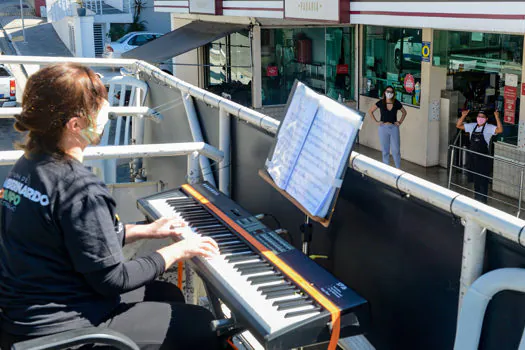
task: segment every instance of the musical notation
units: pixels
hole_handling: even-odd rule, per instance
[[[340,183],[340,179],[349,156],[350,150],[357,135],[357,131],[362,122],[362,118],[359,114],[328,98],[314,92],[301,83],[298,83],[284,120],[278,134],[276,144],[271,158],[267,163],[267,170],[276,185],[294,198],[312,215],[322,217],[326,216],[330,208],[331,201]]]

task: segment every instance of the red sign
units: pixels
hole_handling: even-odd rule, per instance
[[[511,124],[515,124],[516,103],[516,100],[509,99],[505,99],[504,108],[504,121],[507,123]]]
[[[505,86],[504,89],[504,96],[505,100],[516,100],[517,98],[517,87],[507,86]]]
[[[415,87],[415,81],[414,77],[410,74],[407,74],[404,79],[404,86],[405,90],[409,93],[411,93],[414,91]]]
[[[278,76],[278,67],[276,66],[268,66],[267,69],[267,76],[272,77]]]
[[[347,64],[343,64],[341,65],[337,65],[336,68],[336,74],[348,74],[349,72],[349,65]]]
[[[525,83],[522,83],[522,90],[521,95],[525,95]]]

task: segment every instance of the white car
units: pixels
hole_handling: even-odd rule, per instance
[[[0,64],[0,107],[17,107],[16,96],[16,81],[14,76],[9,69],[5,66]]]
[[[131,32],[122,37],[114,42],[107,43],[104,52],[103,57],[108,58],[121,58],[122,53],[129,51],[147,43],[158,38],[163,35],[162,33],[148,32]],[[164,62],[160,63],[154,62],[150,63],[157,63],[156,65],[162,70],[172,75],[173,70],[170,62]]]

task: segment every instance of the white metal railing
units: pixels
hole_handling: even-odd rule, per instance
[[[492,200],[506,205],[515,209],[516,216],[519,218],[522,210],[522,201],[524,184],[525,164],[505,158],[479,153],[466,148],[454,145],[449,145],[450,155],[450,161],[448,177],[448,188],[456,187],[468,193],[472,193],[477,196]],[[512,181],[504,181],[493,176],[479,173],[471,169],[467,166],[465,161],[460,161],[458,166],[454,164],[459,160],[464,160],[467,156],[474,157],[482,157],[489,161],[493,161],[493,169],[499,164],[511,169],[520,175],[518,182],[513,184]],[[514,202],[506,199],[502,199],[483,193],[478,192],[470,188],[466,187],[462,178],[457,179],[458,175],[472,176],[474,183],[481,178],[485,179],[488,187],[488,182],[492,181],[493,184],[498,182],[512,188],[518,193],[518,198]]]
[[[462,267],[460,282],[460,304],[467,290],[481,274],[483,264],[486,230],[491,231],[521,245],[525,245],[525,237],[521,237],[525,228],[525,221],[450,190],[379,162],[353,151],[350,161],[349,167],[358,172],[406,194],[407,197],[411,196],[462,219],[465,228]],[[228,157],[230,136],[226,131],[225,122],[233,116],[267,133],[275,135],[279,126],[279,121],[190,84],[163,72],[156,67],[143,61],[76,58],[1,56],[0,56],[0,63],[16,63],[45,65],[60,62],[75,62],[91,66],[127,67],[133,74],[143,73],[162,82],[168,86],[176,89],[219,110],[220,122],[220,143],[223,164]],[[229,187],[228,167],[221,166],[219,189],[224,192],[224,183]],[[198,170],[197,159],[195,153],[189,157],[193,174]],[[364,337],[360,337],[364,343],[369,344]]]

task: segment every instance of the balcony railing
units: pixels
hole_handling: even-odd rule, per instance
[[[108,15],[125,14],[129,14],[131,10],[131,0],[83,0],[83,6],[97,15]]]

